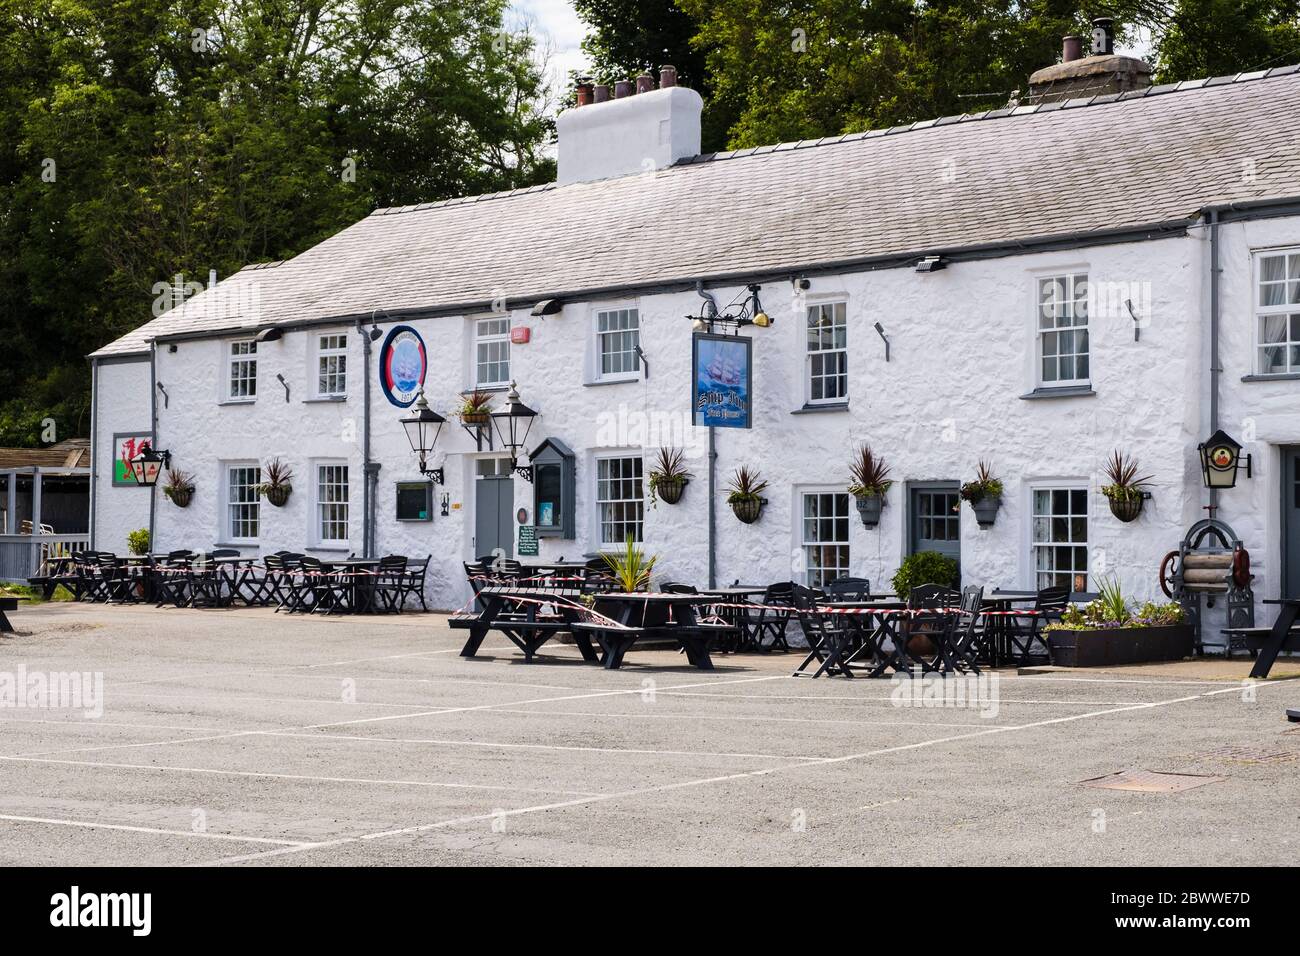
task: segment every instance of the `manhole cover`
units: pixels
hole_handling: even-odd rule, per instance
[[[1125,770],[1092,779],[1081,781],[1080,785],[1094,788],[1157,793],[1176,792],[1190,789],[1214,782],[1221,782],[1226,778],[1214,776],[1156,772],[1141,770]]]
[[[1221,760],[1249,764],[1281,763],[1293,761],[1300,757],[1300,751],[1289,749],[1267,749],[1258,747],[1236,746],[1228,746],[1205,752],[1191,755],[1191,759],[1202,760]]]

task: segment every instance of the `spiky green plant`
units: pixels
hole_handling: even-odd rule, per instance
[[[1131,617],[1127,602],[1118,579],[1111,578],[1099,582],[1097,603],[1103,620],[1116,626],[1121,626],[1129,621]]]
[[[1138,464],[1136,459],[1115,450],[1107,461],[1105,472],[1109,482],[1101,488],[1103,495],[1114,501],[1125,501],[1141,498],[1143,491],[1142,486],[1151,479],[1152,475],[1137,477]]]
[[[851,483],[848,488],[849,493],[856,497],[873,496],[884,496],[893,482],[887,478],[890,469],[883,459],[874,454],[869,445],[863,444],[856,451],[850,463]]]
[[[763,491],[769,486],[769,482],[761,477],[759,472],[742,465],[734,473],[728,484],[729,493],[726,500],[730,504],[745,501],[752,501],[759,500]]]
[[[620,551],[604,553],[602,556],[609,567],[613,578],[624,592],[631,593],[642,590],[648,586],[658,556],[653,556],[648,559],[642,550],[636,546],[632,536],[628,535],[624,546]]]

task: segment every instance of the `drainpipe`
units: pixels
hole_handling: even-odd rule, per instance
[[[99,359],[91,358],[92,384],[92,408],[90,462],[90,497],[88,539],[88,549],[95,551],[97,480],[99,462],[98,441],[98,418],[99,404],[98,395],[99,373]]]
[[[1219,297],[1220,276],[1219,257],[1219,210],[1210,208],[1207,213],[1210,238],[1210,360],[1209,433],[1213,435],[1219,426],[1219,382],[1221,373],[1219,347],[1220,310]],[[1215,516],[1218,498],[1217,489],[1211,488],[1209,492],[1210,516]]]
[[[156,366],[157,343],[153,342],[150,348],[150,384],[149,388],[151,412],[151,428],[153,435],[153,446],[155,450],[161,447],[158,432],[157,384]],[[149,529],[150,551],[158,550],[155,536],[156,488],[152,486],[150,490],[149,513]]]

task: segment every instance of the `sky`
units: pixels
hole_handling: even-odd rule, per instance
[[[513,0],[512,11],[534,21],[542,38],[549,41],[553,52],[550,60],[552,89],[562,89],[569,70],[582,70],[589,63],[579,47],[587,29],[567,0]]]

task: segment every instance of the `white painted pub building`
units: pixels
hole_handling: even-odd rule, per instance
[[[124,553],[129,530],[151,526],[155,551],[233,546],[244,553],[430,554],[429,605],[455,609],[469,597],[462,561],[537,547],[539,561],[584,559],[634,538],[657,557],[656,579],[725,584],[863,576],[882,589],[906,554],[928,548],[958,558],[963,582],[1013,589],[1063,582],[1085,591],[1114,576],[1134,598],[1157,597],[1159,564],[1211,504],[1197,447],[1219,428],[1241,443],[1252,472],[1217,494],[1217,512],[1251,553],[1255,600],[1300,592],[1300,73],[1293,67],[1158,87],[1127,61],[1128,91],[1105,92],[1115,57],[1097,56],[1016,106],[867,133],[699,156],[701,98],[664,75],[632,95],[596,96],[559,117],[559,182],[518,191],[378,211],[288,262],[251,265],[94,353],[93,548]],[[693,424],[692,339],[708,293],[722,310],[754,284],[772,324],[729,330],[752,339],[748,428],[713,429],[715,484],[710,496],[709,429]],[[525,451],[514,464],[492,431],[462,427],[457,414],[467,391],[488,390],[500,412],[511,381],[536,416]],[[114,461],[144,440],[165,451],[196,487],[188,508],[125,480]],[[878,527],[864,527],[847,492],[850,455],[864,442],[888,462],[893,480]],[[1120,522],[1101,493],[1104,463],[1115,449],[1135,457],[1151,495],[1136,521]],[[421,376],[429,407],[447,417],[429,461],[444,481],[425,482],[402,426]],[[679,503],[651,502],[647,478],[659,446],[682,447],[693,477]],[[957,493],[985,459],[1006,488],[995,524],[982,529]],[[743,464],[769,481],[760,520],[742,524],[725,505],[726,479]],[[544,443],[571,466],[571,493],[554,495],[515,471]],[[292,496],[276,508],[256,492],[273,458],[293,468]]]

